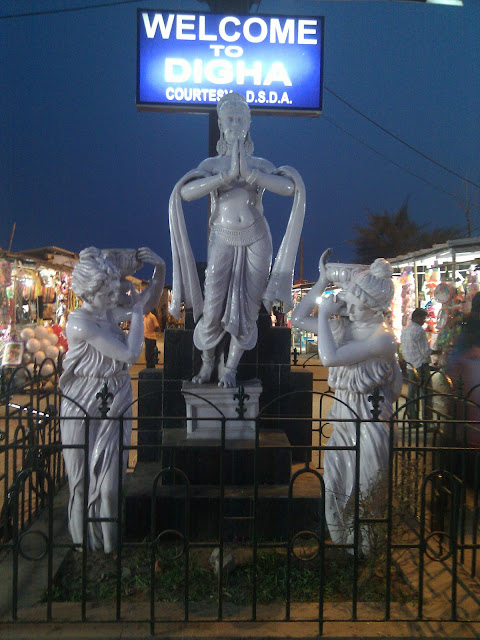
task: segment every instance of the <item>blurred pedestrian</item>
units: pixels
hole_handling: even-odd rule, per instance
[[[458,358],[463,356],[464,352],[474,347],[480,347],[480,292],[475,294],[472,300],[470,313],[467,314],[461,326],[459,334],[450,352],[447,357],[447,370],[454,369],[456,361]]]
[[[150,311],[144,315],[144,332],[145,346],[146,368],[154,368],[157,363],[158,355],[157,345],[156,341],[157,335],[161,330],[156,316]]]
[[[429,313],[424,309],[419,307],[413,311],[409,325],[402,331],[401,338],[401,348],[402,356],[407,365],[408,387],[407,398],[409,403],[407,406],[407,413],[409,417],[414,418],[418,415],[417,406],[411,401],[420,396],[424,390],[430,375],[430,360],[432,352],[429,345],[427,335],[423,327]],[[415,368],[417,376],[413,373]]]
[[[454,346],[447,357],[446,371],[452,382],[455,396],[450,411],[450,415],[459,417],[459,422],[451,429],[452,439],[446,444],[457,447],[466,447],[467,451],[450,452],[451,464],[450,468],[456,473],[465,474],[468,481],[473,481],[475,477],[475,466],[480,463],[480,459],[476,462],[480,447],[480,291],[472,299],[471,311],[466,317]]]

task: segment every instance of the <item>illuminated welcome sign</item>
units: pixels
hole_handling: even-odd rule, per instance
[[[264,112],[284,114],[318,115],[322,108],[323,50],[323,17],[288,17],[257,15],[229,15],[138,10],[137,107],[141,109],[208,111],[215,107],[222,94],[235,90],[244,95],[253,112]]]

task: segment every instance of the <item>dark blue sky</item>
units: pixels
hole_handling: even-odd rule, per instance
[[[76,12],[0,20],[0,247],[8,248],[12,224],[16,222],[13,251],[53,244],[76,252],[88,245],[124,247],[150,246],[167,260],[167,283],[172,278],[168,222],[168,198],[176,181],[208,155],[208,118],[204,115],[138,112],[135,105],[136,67],[136,8],[205,10],[206,5],[193,1],[144,2]],[[325,16],[324,85],[415,148],[473,182],[480,183],[480,0],[465,0],[463,8],[404,2],[262,0],[257,12]],[[366,211],[396,211],[408,196],[411,216],[423,226],[465,225],[465,217],[454,196],[462,197],[465,183],[387,135],[325,90],[323,118],[254,117],[252,126],[255,154],[269,159],[277,166],[288,164],[300,170],[307,188],[307,209],[304,228],[304,278],[314,279],[320,254],[328,245],[334,248],[333,260],[352,261],[352,223],[364,223]],[[0,15],[93,4],[94,0],[1,0]],[[206,259],[206,203],[185,208],[196,258]],[[277,248],[288,218],[290,200],[266,194],[265,210]],[[354,139],[352,135],[423,179],[416,178]],[[480,207],[474,211],[473,226],[480,228]]]

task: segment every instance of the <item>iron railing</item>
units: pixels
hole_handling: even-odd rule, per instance
[[[351,501],[351,536],[344,544],[332,544],[326,528],[323,460],[332,426],[327,412],[333,396],[325,380],[315,377],[326,389],[320,392],[291,392],[302,402],[311,397],[312,417],[281,415],[283,395],[263,407],[255,421],[255,439],[235,450],[227,439],[227,418],[218,411],[219,440],[193,444],[171,435],[185,430],[185,416],[148,416],[148,428],[157,423],[161,437],[155,442],[144,438],[145,416],[132,417],[132,444],[123,445],[124,414],[110,417],[108,388],[99,389],[99,413],[78,418],[86,425],[85,443],[74,446],[84,453],[84,540],[89,523],[102,519],[87,512],[89,449],[88,430],[103,419],[117,423],[119,459],[126,451],[136,453],[140,461],[124,479],[120,464],[117,482],[116,550],[112,557],[90,551],[87,544],[74,545],[65,532],[66,506],[60,534],[55,522],[55,498],[65,482],[60,431],[62,398],[55,380],[48,386],[38,371],[22,389],[15,385],[15,376],[1,386],[3,401],[0,418],[1,558],[8,577],[5,619],[30,621],[21,586],[22,566],[45,571],[43,590],[37,597],[44,602],[46,622],[62,617],[62,601],[78,602],[77,622],[96,621],[91,614],[92,601],[103,606],[103,620],[149,624],[152,634],[168,622],[205,623],[213,621],[288,622],[293,620],[314,623],[320,636],[325,623],[343,620],[444,620],[479,621],[478,592],[467,587],[463,576],[478,580],[480,454],[469,447],[466,434],[480,426],[468,416],[479,407],[469,398],[438,387],[435,377],[411,401],[401,397],[389,422],[390,458],[384,489],[387,498],[383,514],[373,516],[369,503],[375,496],[360,495],[356,463],[356,488]],[[311,423],[312,441],[291,446],[273,436],[291,419]],[[351,447],[337,447],[338,452],[351,449],[362,463],[360,431],[370,423],[355,416],[350,421],[357,435]],[[372,422],[378,419],[382,397],[372,393]],[[368,534],[373,552],[364,558],[358,540]],[[432,602],[432,583],[444,585],[443,597]],[[210,480],[202,482],[202,464],[209,466]],[[28,535],[37,539],[32,553]],[[233,555],[237,568],[226,562]],[[232,467],[237,475],[237,482],[232,481]]]
[[[14,513],[17,520],[17,527],[20,533],[26,530],[47,504],[51,486],[57,491],[66,481],[62,454],[60,432],[60,396],[58,389],[59,364],[50,360],[45,362],[54,366],[54,373],[45,378],[42,374],[44,367],[36,367],[32,374],[25,368],[14,369],[7,377],[4,369],[0,369],[0,527],[3,539],[7,539],[12,533]]]

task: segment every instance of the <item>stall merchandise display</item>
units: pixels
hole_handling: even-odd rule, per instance
[[[68,343],[60,325],[47,326],[33,324],[25,326],[18,332],[13,332],[8,341],[0,341],[0,363],[2,379],[2,384],[14,391],[20,391],[30,382],[35,379],[42,388],[50,388],[54,384],[53,375],[59,371],[59,360],[68,349]]]
[[[317,349],[317,338],[316,334],[304,331],[298,328],[292,327],[291,322],[292,315],[296,307],[311,288],[311,284],[305,282],[305,286],[297,286],[292,293],[292,297],[294,305],[294,309],[290,310],[285,316],[285,326],[291,328],[292,349],[297,349],[297,353],[301,354],[314,353]],[[316,311],[313,312],[315,315]]]
[[[0,261],[0,335],[3,340],[8,340],[10,327],[14,312],[14,304],[12,286],[12,264],[8,261]]]
[[[400,276],[393,276],[392,280],[394,284],[394,294],[392,300],[389,317],[388,320],[392,327],[396,339],[399,344],[403,327],[402,325],[402,294],[403,286]]]
[[[455,344],[461,329],[465,316],[470,312],[472,299],[480,289],[480,281],[479,274],[475,269],[475,264],[469,268],[466,278],[457,272],[455,281],[445,281],[439,284],[435,292],[435,298],[441,306],[437,320],[438,335],[436,345],[438,366],[445,367],[448,354]]]
[[[0,263],[0,366],[5,369],[5,374],[10,375],[15,367],[25,367],[32,374],[34,369],[42,378],[46,378],[52,374],[60,352],[67,350],[66,339],[63,332],[68,314],[79,305],[79,300],[71,290],[71,273],[37,264],[31,264],[19,259],[2,259]]]
[[[409,323],[411,315],[415,307],[415,298],[416,284],[412,268],[407,268],[401,273],[400,280],[402,286],[401,297],[401,311],[402,329],[406,327]]]
[[[42,377],[47,377],[53,373],[59,356],[68,351],[68,344],[60,326],[58,325],[50,326],[38,325],[24,327],[20,333],[20,338],[23,342],[25,346],[22,362],[32,376],[36,369]]]
[[[436,349],[436,344],[438,332],[437,324],[438,314],[442,305],[435,295],[436,291],[440,285],[441,277],[441,272],[439,267],[426,268],[423,285],[421,291],[421,301],[420,305],[426,309],[427,313],[425,328],[429,344],[432,350]]]
[[[22,364],[22,362],[24,351],[24,343],[22,342],[12,341],[5,344],[1,363],[2,367],[7,367],[18,366]]]
[[[468,270],[463,284],[465,291],[465,298],[464,313],[469,313],[471,309],[471,305],[473,298],[480,290],[480,271],[476,269],[477,265],[472,264]]]

